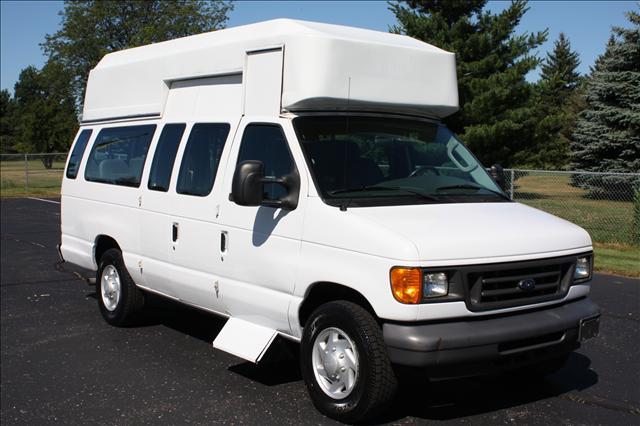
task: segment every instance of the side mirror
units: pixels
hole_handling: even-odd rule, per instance
[[[264,166],[262,162],[258,161],[246,161],[239,164],[235,170],[232,182],[232,199],[236,204],[244,206],[258,206],[262,203],[264,187],[262,180],[264,179]]]
[[[502,190],[505,190],[506,184],[503,167],[499,164],[495,164],[491,166],[490,171],[491,176]]]
[[[264,166],[261,161],[253,160],[248,160],[237,165],[232,181],[232,191],[229,199],[239,205],[246,206],[258,206],[262,205],[290,210],[294,210],[297,206],[300,184],[298,173],[294,171],[290,174],[281,178],[264,178]],[[284,186],[287,190],[287,195],[279,200],[264,200],[264,183],[277,184]]]

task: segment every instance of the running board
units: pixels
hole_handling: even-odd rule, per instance
[[[266,327],[244,320],[233,317],[231,317],[226,323],[213,342],[213,347],[229,353],[257,364],[266,352],[278,333],[275,329]]]

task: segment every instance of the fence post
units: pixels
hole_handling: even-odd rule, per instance
[[[28,181],[28,154],[24,154],[25,168],[25,191],[28,191],[29,182]]]
[[[514,169],[511,169],[510,172],[510,199],[513,200],[514,196],[514,178],[515,172],[514,174]]]

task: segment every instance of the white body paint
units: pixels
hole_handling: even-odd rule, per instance
[[[558,218],[518,203],[444,204],[356,208],[343,211],[324,203],[316,191],[291,122],[300,111],[358,111],[417,114],[437,119],[455,112],[458,106],[454,54],[403,36],[321,24],[279,20],[161,43],[107,55],[90,74],[81,129],[94,129],[76,179],[64,178],[62,186],[62,255],[68,261],[96,271],[95,244],[99,236],[109,236],[119,244],[128,271],[139,287],[236,320],[232,334],[224,331],[217,346],[256,362],[274,337],[269,329],[294,339],[300,338],[299,306],[315,283],[330,282],[352,288],[364,296],[382,320],[411,321],[479,316],[556,304],[588,295],[589,285],[573,285],[563,300],[494,311],[470,312],[462,302],[404,306],[393,298],[389,282],[389,269],[396,265],[430,267],[496,263],[554,257],[591,251],[591,239],[583,229]],[[244,126],[255,122],[281,125],[302,181],[297,209],[288,211],[266,207],[242,207],[228,200]],[[85,160],[101,128],[156,123],[157,127],[148,152],[139,188],[86,181],[84,177]],[[193,123],[228,123],[230,127],[211,194],[203,198],[178,194],[175,189],[183,151]],[[187,123],[177,156],[168,193],[146,189],[150,167],[162,128],[165,123]],[[180,239],[172,242],[172,224],[179,224]],[[242,342],[241,329],[260,337]],[[227,236],[227,248],[221,253],[221,233]]]

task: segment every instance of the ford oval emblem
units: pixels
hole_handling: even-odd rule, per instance
[[[536,285],[536,283],[534,279],[525,279],[518,282],[518,288],[522,290],[523,291],[531,291],[535,289]]]

